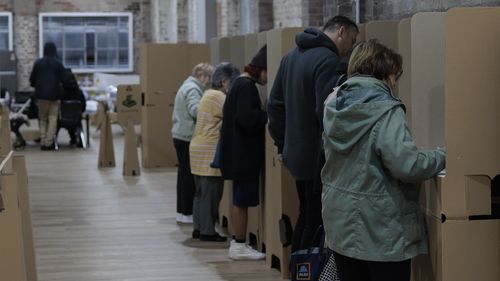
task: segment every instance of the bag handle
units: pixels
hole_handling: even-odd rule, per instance
[[[324,228],[323,225],[320,225],[315,232],[314,236],[313,237],[313,241],[316,241],[319,237],[320,239],[319,247],[320,251],[324,248],[325,234]],[[313,246],[308,249],[307,248],[307,253],[310,254],[314,247],[315,246]]]

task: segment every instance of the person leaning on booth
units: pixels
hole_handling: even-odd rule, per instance
[[[314,235],[321,224],[321,193],[320,170],[324,163],[324,159],[321,141],[322,128],[321,123],[323,103],[340,76],[338,72],[341,66],[341,58],[347,58],[359,32],[357,25],[351,19],[341,16],[336,16],[327,21],[322,31],[314,28],[308,28],[296,35],[295,40],[297,46],[282,58],[270,95],[267,108],[269,117],[269,132],[283,159],[283,162],[295,180],[297,193],[299,200],[299,215],[293,233],[291,250],[293,252],[317,245],[320,241],[314,241]]]
[[[333,93],[325,103],[323,124],[324,128],[323,136],[326,159],[326,163],[322,171],[322,179],[324,187],[322,197],[323,209],[322,213],[329,249],[333,250],[333,254],[341,281],[362,281],[366,280],[401,281],[410,280],[411,266],[411,258],[427,252],[427,245],[423,217],[419,210],[417,184],[435,175],[445,167],[445,150],[440,148],[433,150],[418,150],[413,140],[406,121],[404,104],[392,94],[402,70],[402,57],[375,40],[371,40],[360,44],[355,48],[350,59],[348,69],[349,79],[340,86],[335,97]]]
[[[211,164],[214,159],[218,142],[220,138],[220,132],[222,124],[224,102],[231,83],[240,73],[238,69],[230,63],[220,63],[216,67],[212,77],[212,89],[205,91],[199,105],[196,125],[190,145],[190,157],[191,171],[194,176],[195,182],[195,190],[193,210],[193,230],[192,237],[196,239],[198,238],[202,241],[209,241],[223,242],[228,239],[219,235],[215,230],[215,224],[218,219],[218,213],[219,203],[222,197],[224,181],[218,168],[212,168]]]
[[[179,164],[177,175],[177,210],[176,221],[182,223],[193,223],[192,217],[195,186],[193,176],[191,172],[189,158],[189,146],[195,127],[199,104],[205,89],[210,86],[213,71],[213,67],[207,63],[200,63],[193,68],[192,75],[185,80],[179,89],[175,97],[172,120],[173,125],[171,132]]]

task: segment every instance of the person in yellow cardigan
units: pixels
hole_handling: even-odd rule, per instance
[[[220,136],[220,130],[222,125],[223,109],[224,102],[231,83],[240,73],[238,69],[230,63],[220,63],[216,67],[212,77],[212,88],[206,91],[203,95],[199,105],[196,124],[193,136],[190,145],[190,159],[191,171],[194,176],[195,184],[195,192],[193,210],[193,230],[192,237],[196,239],[198,238],[202,241],[209,241],[224,242],[227,238],[219,235],[215,230],[215,224],[217,220],[219,203],[222,197],[223,187],[224,182],[219,169],[210,167],[210,165],[214,159],[216,149]]]

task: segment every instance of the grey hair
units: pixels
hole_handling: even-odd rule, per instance
[[[223,86],[223,81],[225,80],[229,80],[230,84],[236,78],[240,75],[240,72],[237,67],[236,67],[232,64],[228,62],[223,62],[218,64],[215,68],[215,70],[212,76],[212,88],[215,89],[221,89]]]

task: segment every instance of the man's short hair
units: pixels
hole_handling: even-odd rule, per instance
[[[323,31],[335,32],[337,30],[341,27],[343,26],[347,28],[355,28],[358,33],[359,31],[358,27],[355,22],[350,19],[346,17],[341,15],[337,15],[327,21],[323,28]]]

